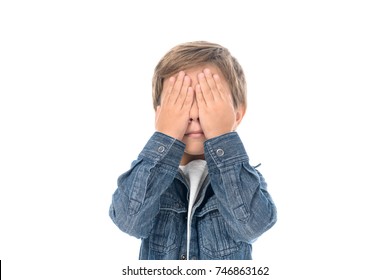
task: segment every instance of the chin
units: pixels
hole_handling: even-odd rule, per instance
[[[188,145],[188,144],[186,145],[185,152],[186,154],[194,156],[200,156],[204,154],[204,148],[203,143],[195,143]]]
[[[189,149],[185,149],[185,153],[192,156],[199,156],[204,155],[204,151],[203,149],[201,150],[195,150]]]

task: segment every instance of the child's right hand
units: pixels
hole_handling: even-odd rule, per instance
[[[187,128],[190,117],[190,111],[194,98],[194,91],[192,87],[190,87],[191,82],[191,78],[182,71],[180,71],[177,78],[173,77],[169,78],[169,80],[164,82],[163,91],[161,97],[161,101],[159,106],[157,106],[155,120],[155,126],[156,130],[179,140],[182,140]]]

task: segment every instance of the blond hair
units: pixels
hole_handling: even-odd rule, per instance
[[[245,109],[247,104],[246,97],[246,82],[244,73],[242,68],[235,57],[232,56],[227,48],[217,44],[204,41],[196,41],[180,44],[174,47],[166,53],[155,67],[152,83],[153,106],[155,110],[160,103],[164,79],[169,78],[180,71],[205,64],[213,64],[221,71],[229,86],[232,94],[233,104],[236,109],[242,105]]]

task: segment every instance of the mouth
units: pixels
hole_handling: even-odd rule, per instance
[[[204,135],[203,131],[192,131],[187,133],[184,135],[188,137],[199,138],[204,136]]]

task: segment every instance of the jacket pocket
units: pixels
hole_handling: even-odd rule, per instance
[[[214,259],[222,259],[240,250],[242,243],[234,241],[230,236],[228,228],[226,223],[218,211],[214,211],[204,215],[199,222],[199,231],[200,249],[207,255]]]
[[[161,210],[155,219],[155,223],[152,231],[150,237],[150,246],[152,250],[158,253],[167,253],[177,248],[178,247],[177,243],[178,239],[178,226],[179,221],[177,212],[171,211],[165,211]]]

